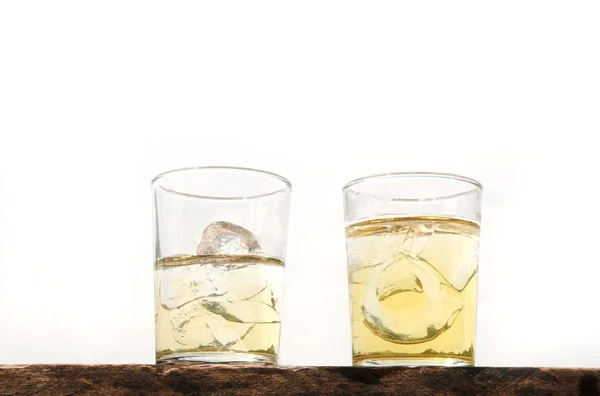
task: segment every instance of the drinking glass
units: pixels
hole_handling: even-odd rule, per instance
[[[289,181],[273,173],[252,169],[228,167],[197,167],[170,171],[157,176],[152,182],[154,217],[155,255],[155,334],[157,362],[179,360],[212,363],[255,363],[276,364],[279,350],[281,298],[286,246],[291,185]]]
[[[481,184],[471,178],[441,173],[389,173],[358,179],[348,183],[343,189],[352,335],[353,365],[444,365],[449,366],[474,365],[478,263],[482,188]]]

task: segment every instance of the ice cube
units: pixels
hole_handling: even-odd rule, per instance
[[[283,283],[281,267],[275,266],[263,266],[257,269],[250,265],[249,266],[232,271],[227,275],[225,284],[230,291],[226,296],[228,301],[233,302],[251,301],[263,304],[271,308],[278,314],[279,298],[282,294],[282,285]]]
[[[240,255],[254,253],[260,251],[260,246],[256,238],[251,232],[240,226],[224,221],[219,221],[209,224],[205,229],[201,240],[197,248],[197,254],[202,255]]]
[[[279,316],[273,306],[260,302],[250,300],[236,301],[227,301],[220,299],[206,299],[203,303],[205,309],[216,315],[219,315],[228,321],[239,323],[278,323],[280,320]]]
[[[208,308],[211,312],[218,313],[223,309],[225,315],[230,315],[236,319],[225,317],[230,320],[248,323],[274,323],[279,321],[278,304],[278,298],[281,294],[280,285],[282,284],[281,277],[281,268],[277,266],[259,266],[253,264],[233,268],[225,272],[224,282],[228,291],[224,299],[220,299],[219,304]]]
[[[194,300],[196,298],[191,292],[189,285],[193,273],[188,266],[184,266],[180,267],[176,267],[163,270],[161,275],[162,277],[159,289],[159,299],[162,306],[166,309],[174,309]]]
[[[204,297],[212,297],[224,295],[227,291],[226,287],[223,283],[222,276],[223,269],[221,267],[212,265],[191,265],[169,268],[162,271],[159,289],[159,297],[161,305],[166,309],[172,309],[177,308],[196,299]]]
[[[462,291],[477,272],[479,253],[479,237],[476,235],[467,235],[442,229],[439,234],[444,236],[436,239],[435,235],[431,236],[436,242],[427,244],[419,251],[418,257],[423,260],[434,265],[442,279],[442,282],[451,286],[458,292]]]
[[[206,323],[208,328],[210,329],[215,339],[219,345],[227,348],[232,345],[238,343],[251,331],[254,326],[254,323],[236,323],[225,320],[222,316],[216,315],[210,315]],[[238,345],[237,351],[246,348],[242,345]]]
[[[231,301],[244,300],[248,300],[264,291],[273,280],[273,276],[267,271],[271,268],[263,268],[262,266],[252,265],[247,265],[233,268],[226,272],[224,278],[224,282],[229,292],[226,298]]]
[[[418,257],[429,241],[435,232],[433,225],[423,224],[419,224],[412,227],[406,235],[405,239],[402,245],[401,250],[408,255],[412,257]]]
[[[224,268],[216,265],[206,264],[198,267],[192,279],[190,277],[190,287],[193,294],[197,297],[213,297],[225,295],[227,292],[227,288],[223,281]]]
[[[403,344],[418,343],[433,339],[443,333],[453,324],[463,307],[459,294],[442,280],[438,272],[424,260],[412,257],[407,254],[399,254],[391,264],[381,268],[379,274],[370,277],[366,287],[362,308],[365,323],[374,334],[388,341]]]
[[[213,333],[206,324],[210,314],[198,301],[194,301],[175,309],[171,313],[171,321],[173,332],[173,337],[175,341],[182,345],[195,347],[216,344]]]
[[[249,332],[254,327],[254,323],[238,323],[228,321],[221,316],[212,313],[205,309],[204,305],[199,299],[190,303],[184,305],[172,311],[171,318],[174,340],[182,345],[195,347],[215,345],[214,346],[228,347],[242,340]]]

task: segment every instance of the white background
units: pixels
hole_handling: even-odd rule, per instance
[[[340,1],[266,2],[3,1],[0,10],[0,363],[150,363],[154,362],[151,210],[150,179],[164,170],[189,165],[234,165],[261,168],[282,174],[293,182],[293,190],[281,352],[282,365],[350,365],[350,350],[341,187],[352,178],[379,172],[412,170],[456,172],[481,180],[484,188],[477,351],[477,365],[516,366],[600,366],[598,223],[598,143],[593,139],[600,129],[600,8],[599,2],[517,1],[494,2],[373,2]]]

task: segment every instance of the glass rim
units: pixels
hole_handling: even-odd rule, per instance
[[[260,169],[246,167],[228,166],[197,166],[185,167],[168,170],[157,175],[152,179],[150,184],[170,193],[193,198],[219,200],[238,200],[253,199],[265,197],[278,194],[287,191],[291,190],[292,186],[291,182],[286,178],[278,174]],[[178,173],[193,171],[196,171],[208,170],[237,171],[252,174],[257,174],[275,179],[285,184],[284,188],[278,189],[264,194],[231,196],[219,196],[192,194],[170,189],[157,184],[158,181],[170,175]]]
[[[342,191],[346,191],[351,187],[365,182],[379,179],[394,178],[420,178],[443,179],[449,179],[467,183],[482,191],[483,187],[481,183],[472,178],[452,173],[436,172],[420,172],[391,172],[368,175],[350,181],[343,186]]]

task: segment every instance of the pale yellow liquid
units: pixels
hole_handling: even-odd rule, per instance
[[[218,363],[239,362],[260,362],[274,365],[277,361],[280,332],[280,314],[279,309],[282,292],[283,261],[257,256],[183,256],[161,259],[156,262],[155,280],[156,316],[156,356],[158,361],[175,359]]]
[[[350,225],[346,229],[349,264],[349,284],[351,303],[353,365],[378,365],[395,364],[418,365],[474,365],[478,254],[479,250],[479,226],[472,222],[457,219],[430,217],[397,218],[377,219]]]

